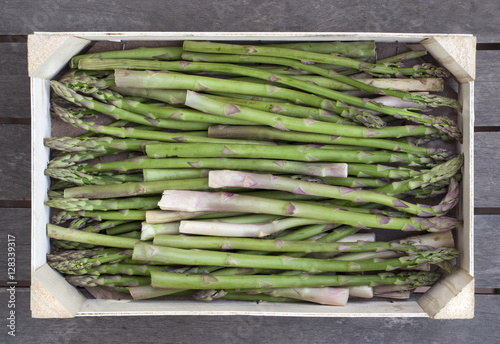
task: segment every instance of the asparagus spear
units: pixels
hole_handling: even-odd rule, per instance
[[[260,56],[285,57],[299,60],[339,65],[364,71],[385,74],[399,75],[400,74],[414,76],[426,76],[435,75],[440,77],[445,76],[449,76],[448,72],[442,68],[437,68],[430,65],[422,65],[411,68],[400,68],[378,64],[370,64],[352,59],[336,56],[302,51],[291,49],[251,45],[240,45],[223,43],[188,41],[184,41],[183,48],[187,51],[205,52],[223,54],[255,55]]]
[[[158,208],[157,204],[161,197],[130,197],[128,198],[106,199],[92,199],[92,200],[84,198],[67,198],[53,199],[45,202],[45,205],[50,207],[72,211],[89,210],[115,210],[138,209],[156,209]]]
[[[427,263],[438,263],[455,258],[459,254],[455,249],[443,248],[430,251],[418,251],[406,256],[384,260],[368,260],[352,262],[309,258],[293,258],[286,256],[269,256],[201,250],[190,250],[140,243],[135,246],[132,258],[138,260],[153,261],[167,264],[228,266],[233,267],[296,270],[318,273],[323,272],[333,272],[376,271],[390,271],[402,267],[412,267]]]
[[[262,189],[271,189],[303,194],[309,194],[318,196],[322,196],[359,202],[371,202],[385,205],[404,212],[422,217],[442,215],[455,206],[458,201],[459,192],[457,183],[455,182],[450,185],[450,191],[444,202],[436,206],[427,206],[410,203],[381,193],[364,190],[357,190],[344,187],[339,187],[298,180],[279,176],[251,173],[240,171],[231,171],[224,170],[209,172],[209,186],[213,188],[238,187],[242,187]]]
[[[97,276],[93,275],[73,275],[69,276],[66,276],[66,279],[71,285],[79,287],[101,286],[116,287],[124,287],[122,286],[131,287],[145,285],[149,285],[151,281],[150,277],[142,276],[133,276],[111,275],[101,275]]]
[[[357,138],[320,134],[306,133],[291,131],[284,131],[272,128],[260,126],[247,126],[211,125],[208,130],[209,137],[224,138],[236,138],[285,141],[314,143],[334,145],[338,144],[343,145],[349,145],[361,147],[370,147],[401,152],[399,151],[420,155],[428,155],[435,159],[442,160],[450,157],[450,152],[444,149],[421,147],[411,144],[384,139],[366,138]]]
[[[290,228],[307,225],[325,223],[325,221],[315,219],[301,218],[283,218],[264,223],[252,224],[240,224],[237,226],[231,223],[215,223],[199,221],[181,221],[179,229],[179,233],[189,234],[223,236],[244,237],[264,237],[284,230]]]
[[[53,137],[44,139],[44,145],[49,148],[67,152],[100,152],[105,153],[111,150],[122,151],[143,151],[144,144],[154,142],[148,140],[126,139],[115,138],[110,136],[105,136],[101,137],[86,137],[82,138],[78,137]]]
[[[154,245],[178,248],[189,249],[220,250],[251,250],[271,252],[335,252],[339,253],[348,252],[372,252],[382,250],[398,252],[403,252],[409,254],[428,249],[428,246],[417,246],[405,243],[373,242],[336,242],[292,241],[276,239],[274,240],[245,238],[206,236],[174,235],[162,234],[154,237],[153,243]]]
[[[278,102],[275,100],[270,102],[260,101],[253,99],[243,99],[231,97],[225,97],[212,94],[206,94],[212,98],[217,99],[236,104],[245,106],[259,110],[282,114],[293,117],[310,118],[322,121],[348,125],[358,125],[358,124],[324,109],[298,105],[284,102]],[[149,98],[165,102],[169,104],[185,104],[186,90],[151,89],[128,87],[115,87],[111,88],[121,94],[132,95],[142,95]]]
[[[179,168],[202,169],[233,169],[259,171],[267,171],[271,172],[300,174],[316,176],[323,176],[342,177],[346,176],[348,166],[344,163],[326,163],[304,162],[281,160],[259,159],[212,158],[176,158],[162,159],[140,158],[135,158],[130,160],[115,162],[105,162],[92,165],[80,165],[79,169],[88,172],[94,172],[110,170],[126,171],[140,169],[160,169]],[[371,169],[378,170],[375,165]],[[363,169],[359,166],[358,170]]]
[[[64,189],[64,198],[87,198],[91,199],[123,197],[143,195],[161,194],[164,190],[173,188],[192,189],[208,189],[208,178],[198,178],[196,179],[191,179],[164,181],[142,182],[133,182],[117,184],[103,185],[88,185]]]
[[[164,192],[162,199],[159,203],[160,208],[164,210],[193,211],[242,211],[256,213],[282,215],[287,216],[311,218],[334,223],[344,224],[360,228],[383,228],[407,231],[416,231],[425,230],[433,232],[446,230],[458,226],[459,221],[453,218],[443,217],[423,218],[419,217],[405,218],[393,218],[379,215],[356,213],[328,208],[323,206],[312,205],[296,202],[267,199],[224,192],[209,192],[172,190]]]
[[[185,71],[214,70],[229,71],[233,73],[241,73],[267,80],[284,82],[288,85],[295,86],[303,91],[298,91],[267,85],[226,80],[221,83],[219,79],[195,76],[195,78],[203,78],[204,82],[213,91],[228,91],[227,83],[246,86],[248,90],[240,87],[230,90],[233,92],[247,94],[251,92],[261,96],[268,96],[290,100],[315,107],[319,107],[336,113],[341,116],[369,127],[381,128],[386,124],[378,117],[365,110],[353,107],[344,103],[338,98],[345,98],[341,93],[308,83],[283,76],[276,77],[271,73],[253,68],[227,64],[187,63],[181,61],[164,64],[152,61],[146,64],[140,61],[126,60],[81,60],[80,68],[90,68],[115,69],[115,82],[118,87],[138,87],[155,88],[186,89],[187,82],[192,79],[190,75],[172,74],[177,76],[172,82],[164,83],[170,73],[157,73],[158,75],[152,75],[148,72],[137,71],[131,72],[124,72],[121,68]],[[275,92],[269,92],[268,87],[276,87]],[[322,98],[330,96],[333,101]]]
[[[250,295],[260,295],[262,294],[278,298],[293,299],[315,303],[332,306],[346,306],[349,296],[349,288],[331,288],[325,287],[323,288],[267,288],[255,289],[246,293]],[[219,298],[223,298],[227,295],[227,291],[217,290],[201,290],[193,294],[193,296],[196,300],[205,301],[212,301]]]
[[[179,157],[183,158],[194,157],[211,157],[250,158],[279,159],[297,161],[304,161],[350,163],[364,163],[368,164],[375,163],[404,163],[410,166],[433,165],[435,160],[429,158],[416,156],[412,154],[384,151],[366,151],[346,150],[339,146],[339,150],[329,148],[338,146],[333,145],[329,146],[317,145],[283,145],[275,146],[253,145],[223,144],[198,144],[180,143],[181,144],[172,143],[146,144],[146,152],[148,156],[152,158]]]
[[[66,240],[102,246],[122,248],[133,248],[136,243],[141,241],[137,239],[116,237],[107,235],[81,231],[62,227],[51,224],[47,224],[47,234],[49,238],[60,240]]]
[[[151,283],[153,287],[165,288],[194,289],[252,289],[266,287],[280,288],[287,287],[314,287],[337,286],[364,285],[372,286],[383,285],[400,285],[423,286],[430,285],[439,279],[440,275],[435,273],[400,273],[396,275],[389,273],[385,273],[373,275],[320,275],[310,276],[305,274],[297,276],[284,276],[262,275],[240,276],[230,276],[198,275],[178,274],[159,272],[152,272],[151,276],[152,278]]]
[[[178,60],[183,52],[184,51],[182,47],[167,47],[153,48],[141,47],[135,49],[104,52],[81,55],[78,55],[72,58],[70,62],[70,68],[77,68],[79,60],[86,58],[124,58],[145,59],[172,60]]]
[[[353,96],[344,94],[330,89],[325,90],[315,83],[313,87],[302,84],[306,81],[299,78],[267,72],[268,74],[256,72],[251,69],[243,68],[239,65],[234,68],[224,68],[216,63],[208,63],[211,62],[225,62],[264,63],[284,65],[293,68],[307,70],[321,76],[353,87],[357,89],[379,95],[390,95],[405,100],[409,100],[417,104],[425,105],[434,107],[441,106],[448,106],[460,108],[460,104],[456,100],[436,95],[429,95],[413,93],[392,89],[378,87],[372,83],[365,83],[353,78],[338,73],[333,70],[329,70],[319,67],[314,64],[305,64],[301,62],[286,58],[255,56],[204,54],[186,53],[182,55],[183,59],[194,61],[208,61],[206,68],[213,70],[225,70],[233,74],[244,75],[294,87],[314,93],[330,99],[338,100],[350,105],[375,110],[375,108],[367,104],[363,106],[360,98]],[[148,69],[154,69],[179,70],[172,67],[175,63],[160,63],[151,64]],[[198,69],[202,69],[202,67],[194,62],[183,70]],[[122,66],[127,66],[133,69],[133,62],[127,63],[124,60]],[[114,67],[121,69],[119,59]],[[390,111],[388,107],[380,112]],[[98,68],[100,64],[98,60],[96,62]],[[138,66],[145,65],[139,62]]]
[[[114,136],[121,138],[130,138],[171,142],[202,142],[239,143],[266,144],[265,142],[237,140],[228,140],[212,138],[208,138],[206,133],[194,132],[185,132],[175,133],[138,129],[131,127],[118,127],[102,125],[83,121],[74,116],[72,112],[62,107],[53,104],[52,112],[64,121],[70,124],[83,129],[97,133]]]
[[[120,184],[126,182],[135,182],[142,181],[143,179],[142,175],[136,174],[131,174],[127,175],[123,174],[95,173],[89,173],[78,171],[76,166],[72,166],[76,168],[69,167],[63,168],[54,168],[50,167],[45,169],[44,172],[49,177],[79,185],[99,185]]]
[[[188,91],[186,98],[186,105],[195,109],[220,116],[231,116],[234,118],[251,120],[257,124],[261,124],[273,127],[282,130],[288,130],[340,136],[380,138],[425,135],[436,133],[435,129],[423,126],[394,126],[378,129],[374,129],[352,126],[340,125],[336,123],[328,123],[311,120],[304,120],[277,115],[253,109],[226,103],[207,97],[192,91]]]
[[[354,58],[371,57],[375,57],[376,46],[374,41],[343,42],[339,41],[333,42],[302,42],[286,43],[268,44],[267,47],[275,47],[292,49],[327,54],[339,54],[348,57]]]

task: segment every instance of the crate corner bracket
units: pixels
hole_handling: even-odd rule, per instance
[[[470,82],[475,80],[476,49],[476,36],[459,36],[447,35],[445,36],[435,36],[427,38],[421,41],[421,43],[436,59],[440,63],[451,72],[460,83]]]
[[[431,318],[438,319],[470,319],[474,317],[474,278],[465,270],[461,268],[457,268],[452,274],[445,277],[439,281],[417,301],[422,308]]]
[[[45,264],[33,273],[31,287],[31,312],[33,318],[73,318],[85,302],[86,298],[78,291],[73,287],[67,283],[61,275],[46,264]]]

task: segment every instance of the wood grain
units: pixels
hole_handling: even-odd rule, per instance
[[[0,256],[0,266],[5,267],[7,266],[8,258],[7,252],[8,248],[8,235],[15,237],[15,281],[26,281],[30,280],[30,262],[31,254],[30,231],[31,220],[30,215],[30,209],[0,208],[0,217],[2,220],[2,233],[0,236],[0,252],[3,252]],[[0,281],[8,281],[7,271],[2,271]]]
[[[475,283],[477,288],[500,288],[500,252],[497,250],[500,245],[500,238],[498,225],[500,220],[500,215],[483,215],[481,216],[475,216],[474,227],[475,237],[474,241],[475,251],[474,257],[475,275]]]
[[[477,51],[476,70],[475,95],[475,126],[500,126],[500,99],[498,96],[498,90],[500,86],[500,82],[498,70],[500,70],[500,50],[495,50],[491,51]]]
[[[0,84],[0,119],[5,118],[30,118],[30,102],[29,79],[27,75],[27,47],[26,43],[0,43],[0,78],[2,81]]]
[[[244,343],[332,343],[404,343],[430,342],[437,343],[495,343],[498,339],[497,327],[500,310],[500,295],[476,295],[476,317],[471,320],[434,320],[422,318],[408,318],[404,319],[388,318],[306,318],[284,317],[232,316],[197,316],[127,317],[91,317],[67,319],[30,319],[29,302],[29,291],[25,288],[17,288],[16,293],[16,339],[8,338],[8,342],[48,344],[57,343],[136,343],[139,334],[141,343],[158,343],[158,336],[163,335],[167,343],[190,343],[202,341],[207,344]],[[4,305],[9,296],[7,289],[3,288],[0,291],[0,299]],[[8,307],[2,307],[0,313],[3,319],[7,318]],[[7,339],[6,329],[2,336]]]
[[[0,174],[2,177],[2,183],[0,183],[0,199],[5,200],[30,200],[30,182],[31,178],[30,155],[30,126],[26,125],[20,125],[10,124],[8,125],[0,125],[0,136],[3,149],[0,149]]]
[[[429,6],[427,1],[420,0],[395,3],[389,0],[370,2],[359,0],[344,0],[332,2],[322,1],[307,2],[307,8],[302,1],[295,0],[279,1],[221,1],[217,2],[173,0],[166,5],[163,1],[155,0],[146,2],[132,1],[123,2],[113,1],[102,3],[94,0],[82,2],[70,0],[58,1],[43,0],[34,2],[8,2],[3,5],[0,17],[0,34],[28,34],[39,31],[183,31],[187,28],[191,31],[319,31],[397,32],[470,33],[478,36],[480,42],[498,42],[500,2],[492,0],[479,3],[469,0],[454,1],[450,0],[441,1],[438,5]]]
[[[475,139],[474,148],[474,174],[474,204],[475,207],[499,207],[500,191],[498,184],[498,177],[497,167],[500,166],[500,132],[481,132],[474,135]]]

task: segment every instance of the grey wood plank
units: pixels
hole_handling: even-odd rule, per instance
[[[0,266],[6,267],[8,263],[8,247],[15,247],[14,256],[10,255],[15,259],[15,281],[26,281],[30,280],[30,273],[31,245],[30,238],[31,234],[31,221],[29,208],[0,208],[0,217],[2,220],[2,233],[0,236],[0,251],[4,253],[0,255]],[[0,275],[0,281],[7,281],[8,277],[6,271]],[[8,245],[9,241],[16,245]],[[10,263],[14,263],[11,259]]]
[[[2,144],[2,148],[0,151],[0,175],[2,175],[2,183],[0,183],[0,200],[30,200],[30,190],[31,172],[30,126],[26,125],[17,125],[9,124],[7,125],[0,125],[0,136]]]
[[[500,86],[499,72],[500,68],[500,51],[496,50],[492,51],[477,51],[475,91],[475,126],[496,126],[500,125],[500,118],[499,114],[500,104],[500,99],[498,96],[498,90]]]
[[[27,74],[27,43],[0,43],[0,78],[2,81],[0,84],[0,118],[30,118],[30,99],[29,78]]]
[[[95,0],[82,2],[66,0],[53,1],[43,0],[35,2],[8,2],[4,4],[0,18],[0,34],[29,34],[36,31],[220,31],[321,31],[344,32],[348,31],[369,32],[424,32],[447,33],[471,33],[478,36],[480,42],[494,42],[498,41],[500,2],[492,0],[479,3],[471,0],[454,1],[450,0],[441,1],[438,5],[429,6],[427,1],[420,0],[395,3],[389,0],[370,2],[358,0],[344,0],[332,2],[316,1],[307,3],[307,8],[302,1],[295,0],[279,1],[221,1],[217,2],[176,0],[169,1],[167,7],[163,1],[133,2],[122,3],[114,1],[97,4]]]
[[[474,267],[475,285],[479,288],[500,288],[500,253],[498,249],[500,242],[500,233],[498,229],[498,224],[500,220],[500,215],[482,215],[474,217]]]
[[[500,132],[483,132],[479,133],[475,133],[474,154],[474,169],[475,173],[474,180],[474,202],[475,207],[499,207],[498,201],[500,196],[500,191],[498,187],[497,168],[500,164],[500,136]]]
[[[476,317],[470,320],[436,320],[421,318],[317,318],[238,316],[215,316],[109,317],[91,317],[67,319],[31,319],[29,309],[29,288],[17,288],[16,293],[16,337],[8,338],[6,326],[0,335],[10,343],[26,343],[35,342],[39,344],[51,343],[158,343],[159,338],[168,343],[265,343],[435,343],[498,343],[499,335],[497,324],[500,311],[500,295],[476,295]],[[0,291],[0,299],[3,305],[7,302],[9,294],[3,287]],[[5,325],[9,310],[5,305],[0,312]]]

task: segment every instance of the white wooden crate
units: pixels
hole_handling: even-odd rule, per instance
[[[28,37],[28,67],[31,81],[32,135],[32,262],[31,306],[32,316],[38,318],[59,318],[79,316],[172,315],[251,315],[274,316],[353,317],[429,317],[445,319],[472,318],[474,314],[473,239],[473,146],[475,55],[476,38],[470,35],[378,33],[282,32],[94,32],[67,32],[61,33],[36,33]],[[383,301],[352,302],[345,307],[299,304],[220,301],[213,303],[178,301],[91,300],[86,298],[75,288],[68,284],[62,276],[46,264],[46,255],[49,251],[49,240],[46,234],[46,225],[49,220],[49,208],[44,205],[50,180],[43,173],[48,161],[49,151],[43,144],[43,139],[50,136],[51,127],[49,107],[49,80],[65,67],[72,56],[77,54],[91,42],[104,40],[111,41],[134,40],[179,41],[185,40],[250,41],[260,40],[271,41],[303,41],[374,40],[378,42],[422,43],[433,57],[451,72],[459,84],[459,99],[464,106],[459,121],[463,134],[463,143],[457,148],[465,156],[459,217],[463,220],[463,225],[457,229],[457,247],[460,253],[454,272],[436,284],[416,301],[387,302]]]

